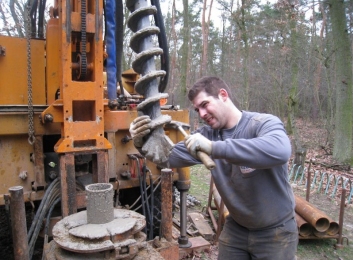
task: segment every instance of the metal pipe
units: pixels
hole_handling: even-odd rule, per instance
[[[339,232],[339,224],[336,222],[330,219],[330,225],[327,231],[326,232],[327,235],[333,236],[338,234]]]
[[[343,225],[344,213],[345,203],[346,193],[347,189],[343,188],[342,190],[341,199],[340,209],[339,222],[339,229],[337,243],[335,246],[337,248],[341,248],[343,247],[342,234]]]
[[[190,172],[184,169],[180,168],[178,169],[179,179],[177,182],[177,188],[180,193],[180,235],[178,239],[179,247],[182,248],[186,248],[191,247],[191,243],[189,241],[186,232],[187,234],[187,214],[186,199],[187,193],[190,188]]]
[[[25,211],[25,205],[23,195],[23,186],[15,186],[9,188],[10,198],[10,211],[12,223],[12,233],[14,253],[14,260],[28,260],[29,258],[28,242],[27,237],[27,229]]]
[[[295,195],[295,203],[296,201],[295,211],[301,216],[309,223],[318,231],[320,232],[324,232],[329,228],[330,224],[329,217],[324,213],[316,208],[311,204],[304,199],[300,197]]]
[[[171,242],[172,240],[172,227],[173,223],[172,218],[172,175],[173,173],[171,169],[166,168],[161,170],[161,203],[162,201],[161,210],[162,215],[161,218],[161,236],[165,238],[167,241]]]
[[[310,197],[311,181],[311,174],[310,170],[311,170],[312,161],[310,158],[309,168],[308,166],[307,181],[306,197],[306,201],[308,201],[309,203]]]
[[[307,236],[311,235],[313,230],[311,225],[306,221],[297,213],[296,212],[295,216],[297,224],[299,235],[303,237],[307,237]]]

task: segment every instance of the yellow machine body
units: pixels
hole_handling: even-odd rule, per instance
[[[129,137],[129,124],[138,116],[135,106],[126,107],[122,110],[111,110],[104,95],[102,19],[102,1],[98,1],[100,5],[94,5],[95,1],[88,1],[87,11],[87,77],[83,80],[78,79],[80,67],[74,53],[81,45],[78,35],[81,28],[79,1],[73,1],[71,8],[65,6],[68,1],[59,1],[57,7],[60,17],[48,20],[45,40],[30,39],[30,67],[28,63],[27,40],[22,38],[0,36],[0,121],[0,205],[6,204],[8,189],[13,186],[24,186],[24,201],[37,201],[42,199],[46,187],[53,177],[59,176],[74,180],[78,175],[93,174],[93,182],[111,182],[115,189],[128,189],[139,185],[138,177],[134,175],[127,177],[122,173],[132,172],[132,164],[128,155],[138,153]],[[63,216],[76,212],[78,208],[86,207],[84,191],[78,191],[76,187],[69,187],[62,182],[62,192],[67,193],[62,199]],[[29,122],[28,77],[30,73],[31,79],[34,135],[35,136],[33,145],[28,142]],[[132,69],[123,73],[123,85],[128,92],[134,92],[133,86],[139,76]],[[188,110],[164,110],[161,114],[168,114],[174,120],[189,123]],[[90,155],[92,172],[80,171],[77,157]],[[164,131],[175,144],[184,138],[177,130],[168,129]],[[153,163],[146,163],[156,178],[160,175],[160,171]],[[174,180],[178,180],[178,169],[175,170]],[[183,169],[183,176],[188,175],[188,169]],[[74,190],[74,198],[69,198]],[[69,30],[64,26],[70,26]]]

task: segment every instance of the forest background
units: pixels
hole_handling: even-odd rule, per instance
[[[169,48],[169,83],[166,91],[170,94],[169,103],[177,104],[184,108],[191,108],[186,98],[187,91],[197,79],[205,75],[214,75],[222,78],[229,84],[237,105],[241,109],[275,114],[285,122],[288,134],[292,136],[294,150],[304,149],[296,123],[298,118],[315,122],[325,129],[325,137],[322,146],[332,148],[333,158],[339,162],[349,165],[353,163],[352,147],[353,139],[352,57],[353,1],[345,0],[273,0],[269,1],[251,0],[165,0],[161,2]],[[24,21],[26,0],[0,0],[0,34],[12,36],[25,37]],[[129,47],[130,31],[125,27],[125,41],[122,64],[124,70],[130,68],[135,55]],[[197,115],[190,109],[190,120],[192,127],[196,127],[201,123]],[[49,10],[52,1],[39,0]],[[130,12],[125,9],[125,22]]]

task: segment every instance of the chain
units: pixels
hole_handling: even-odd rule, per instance
[[[87,75],[87,59],[86,44],[87,40],[86,33],[86,24],[87,6],[87,0],[82,0],[81,3],[81,49],[81,79],[84,81]]]
[[[31,64],[31,30],[30,9],[31,11],[30,1],[29,1],[27,5],[27,19],[26,23],[27,23],[26,29],[27,51],[27,73],[28,95],[28,118],[29,122],[28,139],[29,144],[33,146],[35,138],[34,135],[34,113],[32,95],[32,85]]]

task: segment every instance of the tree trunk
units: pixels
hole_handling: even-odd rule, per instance
[[[295,124],[295,118],[296,112],[298,105],[298,79],[299,75],[298,54],[298,45],[297,22],[297,14],[295,10],[295,3],[291,3],[291,1],[288,1],[289,14],[288,18],[290,26],[290,31],[291,53],[291,88],[289,92],[288,105],[288,113],[287,128],[288,134],[293,134],[294,138],[295,146],[299,149],[301,149],[300,141],[297,132]]]
[[[336,57],[336,108],[335,133],[333,153],[334,158],[341,162],[351,162],[352,156],[352,118],[353,114],[352,97],[352,53],[351,53],[349,37],[347,33],[347,28],[344,1],[342,0],[330,0],[329,2],[333,39]]]
[[[173,42],[173,46],[171,55],[170,74],[171,93],[176,93],[177,88],[178,84],[176,83],[177,77],[176,73],[177,59],[177,36],[175,28],[176,12],[175,6],[175,0],[173,0],[172,9],[171,31],[171,41]]]
[[[182,38],[183,36],[183,42],[181,51],[182,55],[181,66],[181,77],[180,88],[179,103],[182,108],[185,108],[186,104],[187,86],[188,69],[189,53],[190,30],[189,29],[189,17],[188,0],[183,0],[183,33]]]
[[[9,5],[12,17],[15,23],[15,27],[17,31],[18,36],[23,38],[24,37],[24,33],[23,33],[21,24],[19,19],[16,13],[15,8],[15,0],[10,0],[10,4]],[[28,21],[25,21],[24,24],[26,27],[26,22]]]
[[[246,7],[250,7],[250,5],[247,5],[247,0],[242,0],[241,2],[242,4],[240,8],[241,8],[241,18],[239,24],[241,36],[244,45],[243,48],[243,62],[242,66],[243,70],[243,80],[244,92],[245,92],[243,100],[243,106],[245,110],[249,110],[249,105],[250,107],[249,100],[249,75],[248,71],[249,55],[249,47],[247,30],[246,26],[245,15]]]
[[[211,0],[210,7],[209,5],[209,10],[207,20],[206,19],[207,4],[207,0],[203,0],[202,22],[202,30],[203,46],[201,64],[201,76],[203,76],[207,74],[207,70],[208,50],[208,44],[209,28],[211,11],[212,11],[213,0]]]

